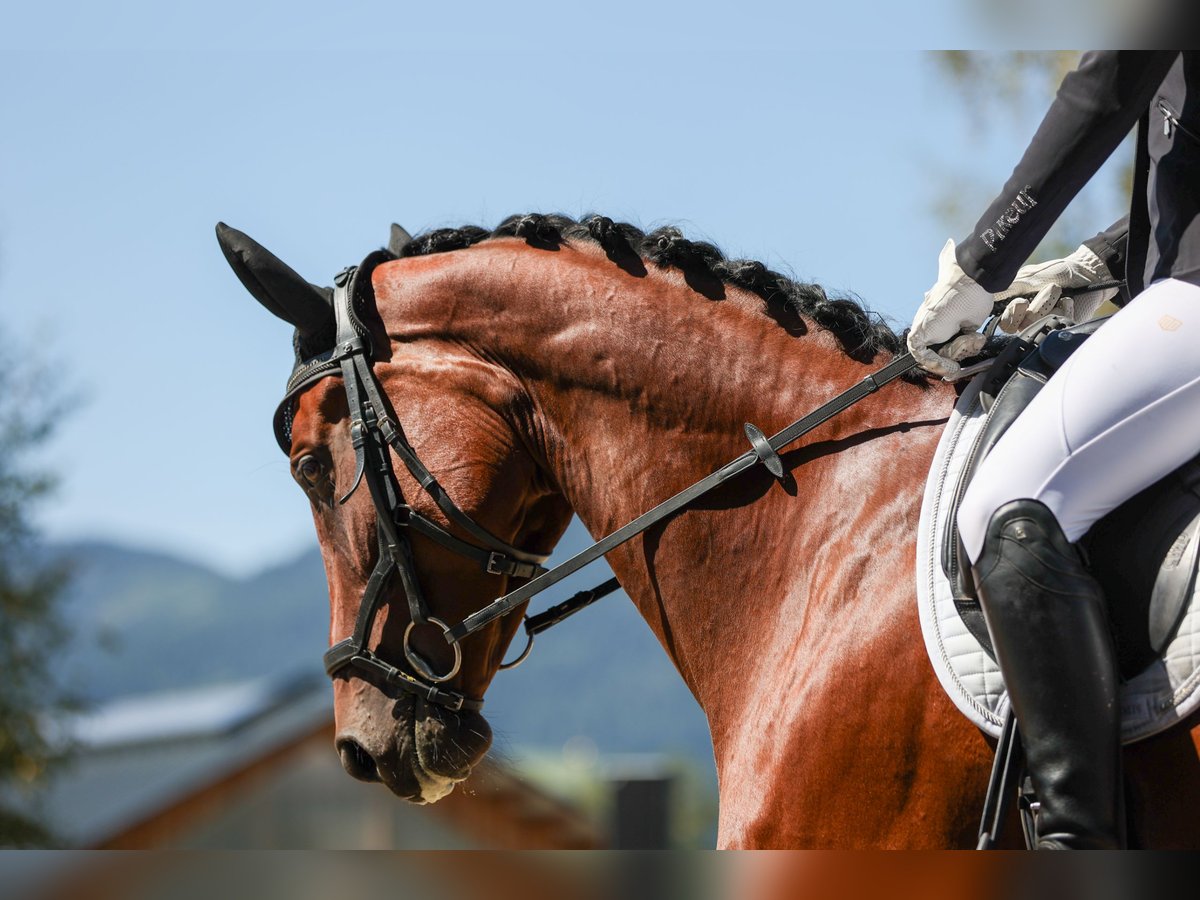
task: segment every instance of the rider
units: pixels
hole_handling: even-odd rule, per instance
[[[1088,52],[1065,81],[1011,178],[967,239],[942,249],[937,279],[916,314],[907,342],[923,368],[940,375],[954,374],[959,360],[981,348],[982,336],[974,333],[992,310],[993,301],[1034,294],[1034,300],[1010,300],[1001,322],[1011,332],[1052,311],[1085,320],[1107,295],[1096,290],[1072,302],[1058,292],[1125,277],[1132,300],[1073,354],[1010,427],[981,465],[962,502],[957,521],[995,651],[1024,743],[1028,767],[1040,803],[1038,848],[1112,848],[1125,846],[1116,668],[1101,591],[1074,545],[1099,518],[1200,452],[1200,53],[1172,51]],[[1131,215],[1061,260],[1018,269],[1066,206],[1141,117]],[[956,338],[937,353],[931,346]]]

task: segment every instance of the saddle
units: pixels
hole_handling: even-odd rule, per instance
[[[1095,524],[1079,543],[1089,567],[1104,589],[1121,678],[1128,681],[1160,658],[1179,628],[1195,588],[1200,551],[1200,455],[1119,506]],[[1107,317],[1064,328],[1053,316],[1031,335],[1010,340],[980,380],[979,398],[987,417],[968,452],[967,461],[951,495],[950,516],[941,547],[941,565],[951,587],[954,605],[964,625],[993,660],[994,655],[956,523],[957,508],[981,461],[1052,376],[1084,341],[1107,321]]]

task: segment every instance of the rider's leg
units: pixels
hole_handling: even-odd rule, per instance
[[[1200,452],[1200,287],[1168,279],[1154,284],[1079,348],[1011,427],[982,464],[964,499],[958,520],[997,655],[1023,737],[1031,772],[1042,806],[1040,830],[1051,846],[1115,846],[1122,840],[1116,673],[1099,587],[1087,573],[1073,544],[1104,514]],[[1046,647],[1048,640],[1062,641],[1062,647]]]
[[[1037,500],[1023,499],[1004,504],[991,518],[981,554],[973,571],[979,598],[1018,724],[1031,778],[1041,805],[1038,822],[1039,848],[1116,849],[1124,845],[1116,669],[1101,589],[1082,564],[1076,547],[1067,540],[1050,510]]]
[[[1200,287],[1173,279],[1154,283],[1087,340],[1066,362],[988,454],[969,488],[956,521],[970,558],[978,559],[990,516],[1008,500],[1037,498],[1051,509],[1070,541],[1077,541],[1099,518],[1200,452]]]

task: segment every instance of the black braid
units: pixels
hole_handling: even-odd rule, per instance
[[[645,260],[659,268],[679,268],[692,288],[713,299],[724,297],[719,285],[731,285],[762,297],[768,313],[782,323],[795,314],[805,316],[833,335],[848,357],[868,363],[881,351],[895,354],[901,350],[901,339],[885,320],[851,296],[830,297],[820,285],[798,282],[754,260],[727,259],[712,243],[688,240],[677,227],[666,226],[647,234],[635,226],[595,214],[577,221],[563,215],[532,213],[507,217],[492,232],[475,226],[437,229],[420,235],[402,249],[401,257],[419,256],[462,249],[491,238],[517,237],[540,249],[556,250],[565,241],[589,241],[598,244],[613,261],[632,274],[645,275]]]

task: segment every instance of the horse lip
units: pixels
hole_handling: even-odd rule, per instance
[[[395,726],[385,734],[378,734],[355,726],[338,733],[338,738],[352,738],[370,754],[374,764],[376,779],[398,798],[417,804],[434,802],[448,795],[456,785],[471,775],[482,749],[477,747],[475,753],[466,748],[474,746],[473,741],[465,741],[462,747],[452,734],[443,733],[443,712],[421,703],[409,704],[399,701],[391,708]],[[476,725],[475,729],[482,736],[488,733],[487,727]],[[451,727],[457,727],[452,715]],[[432,717],[437,722],[427,722]]]
[[[433,781],[457,784],[468,778],[486,749],[480,752],[470,751],[453,741],[465,757],[450,771],[443,771],[435,768],[427,759],[429,746],[419,738],[420,724],[426,719],[431,718],[444,724],[445,712],[427,703],[422,707],[418,702],[415,712],[419,710],[424,714],[419,718],[415,714],[411,726],[411,745],[416,765],[424,776]],[[485,719],[477,713],[475,715],[483,721],[485,729],[490,733]],[[457,719],[463,713],[450,713]],[[490,736],[485,743],[490,746]],[[435,754],[434,759],[441,755]]]
[[[422,805],[426,803],[423,797],[423,789],[419,786],[414,792],[407,792],[398,790],[389,784],[388,786],[394,795],[405,801],[419,805]]]
[[[401,762],[405,770],[403,777],[396,779],[382,778],[383,782],[395,795],[415,804],[420,805],[436,802],[449,794],[462,779],[449,777],[430,772],[421,761],[418,753],[413,753]]]
[[[412,760],[412,766],[414,774],[420,783],[422,778],[435,783],[447,783],[454,785],[463,781],[469,776],[472,770],[472,764],[465,763],[457,767],[453,773],[442,773],[433,771],[424,760],[420,742],[414,737]]]
[[[434,771],[426,764],[422,750],[422,743],[417,736],[417,723],[415,717],[409,724],[409,746],[404,750],[379,761],[378,770],[380,781],[394,794],[402,799],[420,805],[435,802],[450,793],[454,786],[467,778],[473,768],[469,763],[458,767],[452,775]]]
[[[380,781],[396,796],[407,801],[419,804],[425,803],[425,783],[430,777],[413,754],[410,759],[400,759],[397,766],[388,765],[379,767]]]

